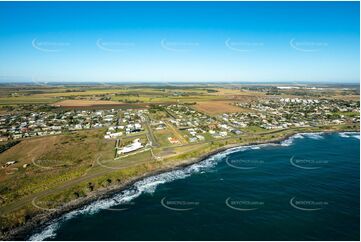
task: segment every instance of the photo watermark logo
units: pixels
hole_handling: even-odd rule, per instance
[[[232,197],[228,197],[225,201],[226,206],[234,210],[241,211],[251,211],[259,209],[259,208],[264,206],[264,202],[263,201],[259,201],[241,200],[234,200],[230,198]]]
[[[228,156],[225,161],[227,165],[233,168],[244,170],[249,170],[254,169],[264,164],[264,161],[262,160],[250,160],[240,159],[230,160]]]
[[[136,46],[134,42],[115,41],[105,41],[101,38],[96,41],[96,46],[100,49],[107,52],[123,52],[128,50]]]
[[[169,41],[165,39],[162,39],[160,42],[161,47],[166,50],[168,51],[175,52],[187,52],[199,47],[201,45],[197,42],[183,41]]]
[[[160,202],[162,206],[170,210],[177,211],[187,211],[192,210],[196,208],[196,206],[199,206],[200,202],[194,201],[176,200],[168,200],[167,197],[163,197]]]
[[[44,52],[60,52],[64,50],[70,46],[70,42],[58,41],[52,41],[48,40],[44,41],[41,41],[36,38],[35,37],[32,41],[32,47],[37,50]]]
[[[299,210],[304,211],[317,211],[323,209],[326,205],[327,207],[328,203],[327,201],[323,201],[305,200],[296,200],[296,197],[292,197],[289,202],[292,207]]]
[[[48,211],[53,212],[57,211],[60,209],[58,208],[64,204],[59,202],[53,201],[42,201],[37,198],[39,197],[34,197],[32,200],[31,205],[40,210]]]
[[[255,50],[264,46],[264,44],[263,42],[259,42],[241,41],[233,41],[229,38],[230,39],[225,40],[225,46],[229,49],[233,51],[240,52],[250,52]]]
[[[105,205],[107,206],[100,208],[103,210],[113,211],[118,212],[125,211],[131,209],[131,207],[135,205],[135,202],[131,200],[127,200],[120,198],[121,199],[113,198],[107,198],[103,196],[102,196],[97,199],[97,203],[101,203],[103,202],[108,203],[108,202],[112,203],[111,206]]]
[[[302,169],[310,170],[319,169],[323,167],[321,166],[329,163],[327,160],[320,160],[302,159],[296,159],[293,155],[290,159],[290,164],[294,166],[295,167]]]
[[[70,164],[67,162],[59,160],[55,160],[41,159],[38,160],[32,159],[32,164],[37,167],[44,169],[55,169],[61,167],[67,166],[71,166],[73,164]]]
[[[290,40],[289,45],[294,49],[298,51],[305,52],[317,52],[323,49],[324,48],[328,47],[328,43],[326,42],[307,41],[298,41],[294,38]]]

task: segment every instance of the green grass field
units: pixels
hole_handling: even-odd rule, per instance
[[[23,96],[19,97],[9,97],[3,98],[5,97],[0,98],[0,105],[7,105],[26,104],[48,104],[56,102],[59,99],[55,98],[42,97],[30,96]]]

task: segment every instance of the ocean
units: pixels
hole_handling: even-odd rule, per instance
[[[336,133],[298,134],[278,144],[247,146],[227,150],[199,163],[177,170],[150,177],[135,183],[132,187],[119,193],[108,199],[101,199],[80,209],[71,212],[51,222],[45,227],[29,235],[29,240],[359,240],[360,236],[360,209],[360,134],[352,132]]]

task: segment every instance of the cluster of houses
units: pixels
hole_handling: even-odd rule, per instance
[[[176,104],[178,105],[171,105],[167,107],[167,111],[171,117],[170,122],[175,125],[178,129],[186,131],[185,137],[190,143],[205,141],[207,137],[214,138],[224,138],[230,136],[230,134],[234,134],[238,135],[242,133],[239,129],[239,127],[235,127],[229,123],[228,114],[223,114],[223,116],[217,117],[211,117],[207,115],[197,111],[186,105]]]
[[[236,105],[250,111],[231,113],[225,113],[212,117],[197,111],[186,105],[179,104],[166,106],[166,110],[170,117],[170,122],[180,130],[184,130],[185,136],[189,142],[198,142],[206,140],[207,137],[216,138],[223,138],[232,135],[238,135],[243,134],[241,130],[250,126],[268,129],[282,129],[294,127],[308,127],[326,125],[352,123],[358,123],[360,119],[360,101],[305,98],[277,98],[267,98],[248,102],[236,103]]]
[[[197,111],[186,105],[178,104],[174,104],[176,105],[170,105],[166,107],[167,113],[172,117],[170,121],[173,124],[178,128],[181,129],[185,129],[191,127],[198,127],[202,125],[202,126],[213,123],[215,120],[207,115]]]
[[[120,132],[128,133],[139,132],[142,128],[141,124],[145,119],[144,114],[148,110],[138,110],[128,109],[123,111],[120,109],[111,109],[109,110],[64,110],[44,112],[26,112],[15,114],[6,114],[0,115],[0,141],[14,140],[29,137],[55,135],[70,131],[89,129],[95,128],[110,127],[107,133],[107,137],[116,137],[121,135]]]
[[[292,98],[280,98],[280,102],[283,103],[289,103],[306,104],[316,104],[320,103],[320,101],[316,99],[308,99]]]
[[[291,127],[305,127],[325,125],[351,123],[359,122],[359,102],[354,101],[319,99],[283,98],[277,98],[273,99],[261,99],[256,102],[244,103],[237,103],[236,105],[251,111],[249,112],[238,113],[232,116],[231,122],[235,125],[239,124],[241,126],[258,126],[267,129],[279,129]],[[358,115],[349,115],[350,113],[356,114]]]
[[[200,142],[212,138],[222,138],[242,134],[242,129],[250,126],[254,126],[267,129],[282,129],[292,127],[306,127],[335,124],[358,123],[360,116],[360,102],[348,100],[297,98],[285,98],[276,97],[260,99],[256,101],[234,103],[248,112],[224,113],[213,117],[193,109],[190,105],[178,104],[170,105],[163,107],[169,117],[168,121],[181,131],[189,142]],[[104,139],[117,139],[121,136],[144,131],[143,125],[147,122],[148,110],[144,109],[110,109],[108,110],[62,110],[43,112],[20,112],[16,114],[0,114],[0,141],[14,140],[28,137],[52,135],[60,134],[64,132],[95,128],[108,127]],[[150,120],[150,124],[153,130],[161,130],[166,128],[165,120]],[[178,143],[174,140],[169,140],[170,143]]]
[[[206,131],[200,128],[190,128],[188,129],[187,130],[187,131],[189,135],[187,135],[187,138],[189,138],[189,142],[194,143],[192,142],[203,141],[205,140],[204,134],[203,136],[202,133],[206,133]]]
[[[161,120],[152,120],[151,123],[150,122],[152,128],[156,130],[164,130],[166,128],[166,124]]]
[[[107,131],[105,135],[104,136],[105,139],[113,139],[118,138],[124,134],[128,135],[128,134],[140,132],[144,130],[143,126],[142,128],[142,124],[146,119],[145,114],[149,113],[147,112],[149,111],[141,109],[137,110],[133,109],[129,109],[124,112],[119,112],[118,118],[116,122],[116,125],[113,125],[109,126]]]

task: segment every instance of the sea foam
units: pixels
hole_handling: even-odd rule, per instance
[[[56,237],[56,232],[60,226],[61,223],[81,214],[92,214],[111,207],[129,202],[144,193],[153,194],[158,185],[185,178],[190,176],[195,173],[201,173],[207,169],[214,167],[217,163],[220,160],[230,153],[236,152],[236,150],[232,151],[228,151],[217,154],[201,162],[189,166],[182,169],[167,172],[157,175],[148,177],[136,182],[129,188],[117,194],[110,198],[98,200],[84,207],[65,214],[59,218],[50,222],[42,231],[31,236],[28,240],[34,240],[38,241]]]
[[[360,133],[358,132],[343,132],[339,133],[339,136],[343,138],[353,138],[360,139]]]

